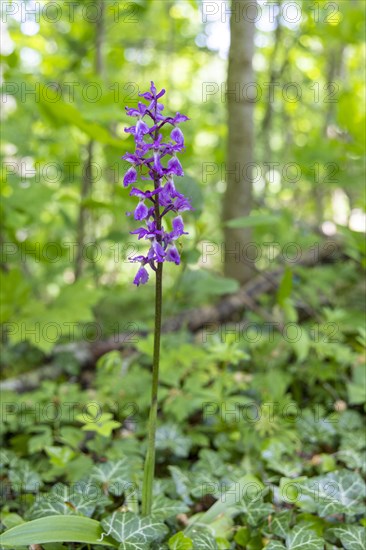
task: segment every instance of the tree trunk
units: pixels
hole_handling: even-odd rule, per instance
[[[246,216],[250,213],[252,206],[252,174],[254,130],[253,121],[254,102],[256,93],[252,63],[255,26],[249,19],[253,19],[250,5],[253,5],[253,0],[232,0],[232,12],[230,25],[231,35],[228,70],[227,87],[228,127],[227,158],[227,187],[224,199],[223,210],[223,221]],[[236,279],[242,284],[246,283],[255,273],[251,260],[248,261],[249,253],[252,248],[247,246],[251,241],[251,228],[229,228],[225,226],[224,231],[225,262],[224,271],[226,276]]]
[[[83,168],[83,172],[81,190],[80,194],[81,198],[77,227],[77,250],[76,254],[74,275],[76,281],[82,275],[83,265],[83,258],[86,234],[86,227],[90,214],[88,208],[83,204],[86,199],[91,196],[93,184],[92,168],[93,164],[94,141],[90,140],[87,146],[87,157]],[[104,0],[95,0],[95,4],[98,9],[98,17],[95,23],[95,73],[102,78],[104,71],[103,45],[105,29],[104,22],[104,17],[105,7]]]

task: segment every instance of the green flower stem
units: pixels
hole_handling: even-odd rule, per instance
[[[152,381],[151,406],[149,418],[148,439],[148,448],[145,463],[142,496],[142,514],[145,516],[151,514],[153,485],[155,465],[155,439],[157,418],[158,398],[159,368],[160,344],[161,322],[162,298],[162,275],[163,263],[158,263],[156,275],[155,317],[154,350],[153,360]]]
[[[162,283],[163,263],[158,261],[157,265],[156,276],[155,299],[155,317],[152,380],[151,405],[150,410],[148,430],[148,447],[145,461],[142,494],[142,515],[145,516],[151,513],[153,497],[153,486],[155,467],[155,439],[157,419],[158,401],[159,368],[160,350],[161,323],[162,317]],[[157,197],[155,200],[155,217],[157,221],[157,229],[161,230],[161,221],[159,203]],[[155,178],[154,183],[156,189],[159,184],[159,180]]]

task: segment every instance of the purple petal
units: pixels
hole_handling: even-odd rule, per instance
[[[154,168],[159,175],[162,175],[163,173],[163,168],[160,161],[160,157],[159,153],[155,152],[154,153]]]
[[[126,105],[125,109],[128,116],[140,116],[140,114],[139,110],[132,108],[128,108]]]
[[[124,177],[123,181],[123,185],[126,187],[131,184],[137,181],[137,173],[134,167],[130,167],[127,171]]]
[[[184,225],[183,220],[181,216],[177,216],[172,220],[172,224],[173,228],[172,234],[176,239],[184,233]]]
[[[174,208],[177,211],[181,212],[189,210],[194,210],[191,205],[189,200],[183,196],[181,196],[175,201]]]
[[[158,99],[164,95],[165,93],[165,89],[163,89],[156,95],[156,99]]]
[[[133,282],[135,284],[138,286],[141,284],[146,284],[149,278],[149,275],[146,269],[142,265],[137,272]]]
[[[155,96],[156,92],[156,88],[154,83],[152,80],[151,83],[150,89],[151,93]]]
[[[181,264],[180,263],[180,257],[179,253],[177,249],[174,245],[171,245],[167,251],[166,260],[170,262],[174,262],[177,265]]]
[[[146,134],[151,130],[143,120],[139,120],[136,125],[136,135],[140,137]]]
[[[165,252],[162,246],[155,239],[152,241],[152,245],[149,251],[148,256],[149,259],[155,259],[159,262],[163,262],[165,258]]]
[[[128,127],[124,128],[124,132],[127,133],[135,134],[136,132],[136,126],[130,126],[132,127]]]
[[[179,128],[174,128],[171,133],[171,137],[178,145],[183,146],[184,144],[184,136],[182,132]]]
[[[145,93],[140,93],[138,94],[139,96],[144,98],[145,99],[150,101],[154,99],[151,93],[149,92],[143,92]]]
[[[178,176],[183,176],[184,174],[182,167],[179,161],[175,156],[168,161],[167,170],[168,168],[168,173],[177,175]]]
[[[129,153],[127,153],[121,157],[122,159],[126,160],[126,161],[134,164],[139,162],[139,157],[138,159],[137,155]]]
[[[147,229],[143,228],[139,228],[133,231],[130,231],[130,234],[134,234],[138,235],[138,238],[139,240],[144,237],[149,233]]]
[[[146,205],[145,205],[143,201],[140,201],[134,212],[134,216],[135,220],[141,220],[145,219],[148,215],[148,209]]]
[[[137,197],[142,199],[146,198],[146,196],[147,194],[141,190],[135,187],[133,187],[130,192],[130,196],[137,196]]]
[[[178,112],[177,111],[176,115],[173,120],[174,120],[174,123],[178,123],[183,122],[189,120],[189,118],[187,116],[183,115]]]

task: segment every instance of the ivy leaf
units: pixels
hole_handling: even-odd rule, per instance
[[[324,476],[320,476],[301,481],[297,487],[300,495],[299,502],[307,506],[308,504],[319,513],[321,517],[340,513],[344,513],[348,515],[355,515],[363,512],[363,506],[362,502],[366,487],[365,483],[359,474],[345,470],[335,472],[331,472]]]
[[[273,540],[274,541],[270,541],[268,545],[265,548],[265,550],[286,550],[286,547],[282,542]]]
[[[296,526],[291,532],[287,534],[285,545],[282,542],[273,540],[265,547],[265,550],[324,550],[324,540],[322,539],[306,526]]]
[[[249,525],[256,526],[264,519],[268,517],[273,511],[273,506],[269,503],[258,502],[258,500],[253,500],[248,503],[241,503],[242,510],[246,515],[247,520]]]
[[[351,470],[359,470],[363,473],[366,473],[366,451],[358,451],[354,449],[341,449],[337,453],[337,459],[345,464]]]
[[[289,550],[323,550],[324,546],[324,541],[322,539],[306,526],[297,526],[286,536],[286,548]]]
[[[168,530],[164,523],[149,517],[141,518],[131,512],[117,512],[104,519],[101,523],[106,532],[105,534],[112,537],[120,543],[119,550],[146,550],[151,542],[161,540]]]
[[[1,521],[3,525],[4,525],[6,529],[10,529],[14,527],[23,523],[24,523],[24,521],[22,517],[15,513],[7,512],[3,511],[5,512],[2,512]]]
[[[219,453],[213,451],[208,449],[202,449],[199,454],[200,460],[193,466],[193,471],[203,471],[206,473],[214,475],[216,477],[220,477],[226,475],[226,466],[223,461]]]
[[[29,463],[24,460],[14,461],[14,466],[13,463],[9,473],[9,479],[13,488],[16,492],[18,489],[22,492],[38,492],[40,487],[42,483],[41,479],[38,473],[31,469]]]
[[[177,493],[187,505],[191,505],[193,502],[190,496],[190,492],[189,488],[190,484],[190,481],[188,477],[179,467],[175,466],[167,466],[170,472],[175,485],[175,488]]]
[[[247,474],[229,485],[225,490],[221,490],[217,500],[207,511],[200,515],[198,521],[200,525],[208,526],[213,524],[218,518],[229,517],[237,513],[237,506],[241,501],[243,495],[247,495],[254,489],[257,491],[265,488],[261,481],[251,474]],[[187,533],[191,533],[195,526],[197,520],[196,516],[192,516],[185,531]]]
[[[290,523],[291,517],[288,510],[277,514],[273,517],[270,526],[270,533],[275,535],[281,538],[285,539],[290,529]]]
[[[178,532],[168,540],[169,547],[169,550],[192,550],[193,548],[193,543],[191,539],[189,537],[185,536],[183,532]]]
[[[152,514],[155,519],[164,520],[177,515],[188,512],[189,510],[188,506],[182,502],[177,500],[173,500],[168,498],[161,494],[154,498],[154,501],[152,507]]]
[[[99,482],[108,492],[116,496],[121,496],[127,488],[130,488],[130,483],[131,476],[130,467],[126,458],[115,461],[110,461],[95,465],[91,473],[90,479],[93,481]]]
[[[173,424],[165,424],[157,429],[156,434],[156,449],[161,450],[169,450],[179,457],[184,457],[188,456],[189,450],[191,446],[191,441],[189,437],[184,436],[180,429],[177,425]]]
[[[354,525],[343,525],[345,526],[330,529],[326,532],[333,534],[341,541],[342,545],[345,550],[363,550],[366,546],[366,531],[365,527]]]
[[[193,531],[190,535],[192,539],[193,545],[194,550],[218,550],[218,546],[214,537],[207,531]]]
[[[89,517],[92,516],[98,502],[98,500],[93,492],[89,498],[81,484],[73,484],[70,488],[63,484],[59,483],[53,486],[52,490],[48,493],[38,497],[30,512],[31,520],[54,515],[81,515]]]

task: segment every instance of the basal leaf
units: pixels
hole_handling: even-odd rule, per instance
[[[33,521],[24,523],[13,528],[0,535],[0,544],[6,547],[28,546],[34,544],[43,544],[57,542],[82,542],[82,543],[117,547],[117,544],[111,538],[104,536],[102,542],[102,529],[100,523],[89,518],[72,516],[70,517],[54,516],[50,516],[45,518],[37,519]]]

